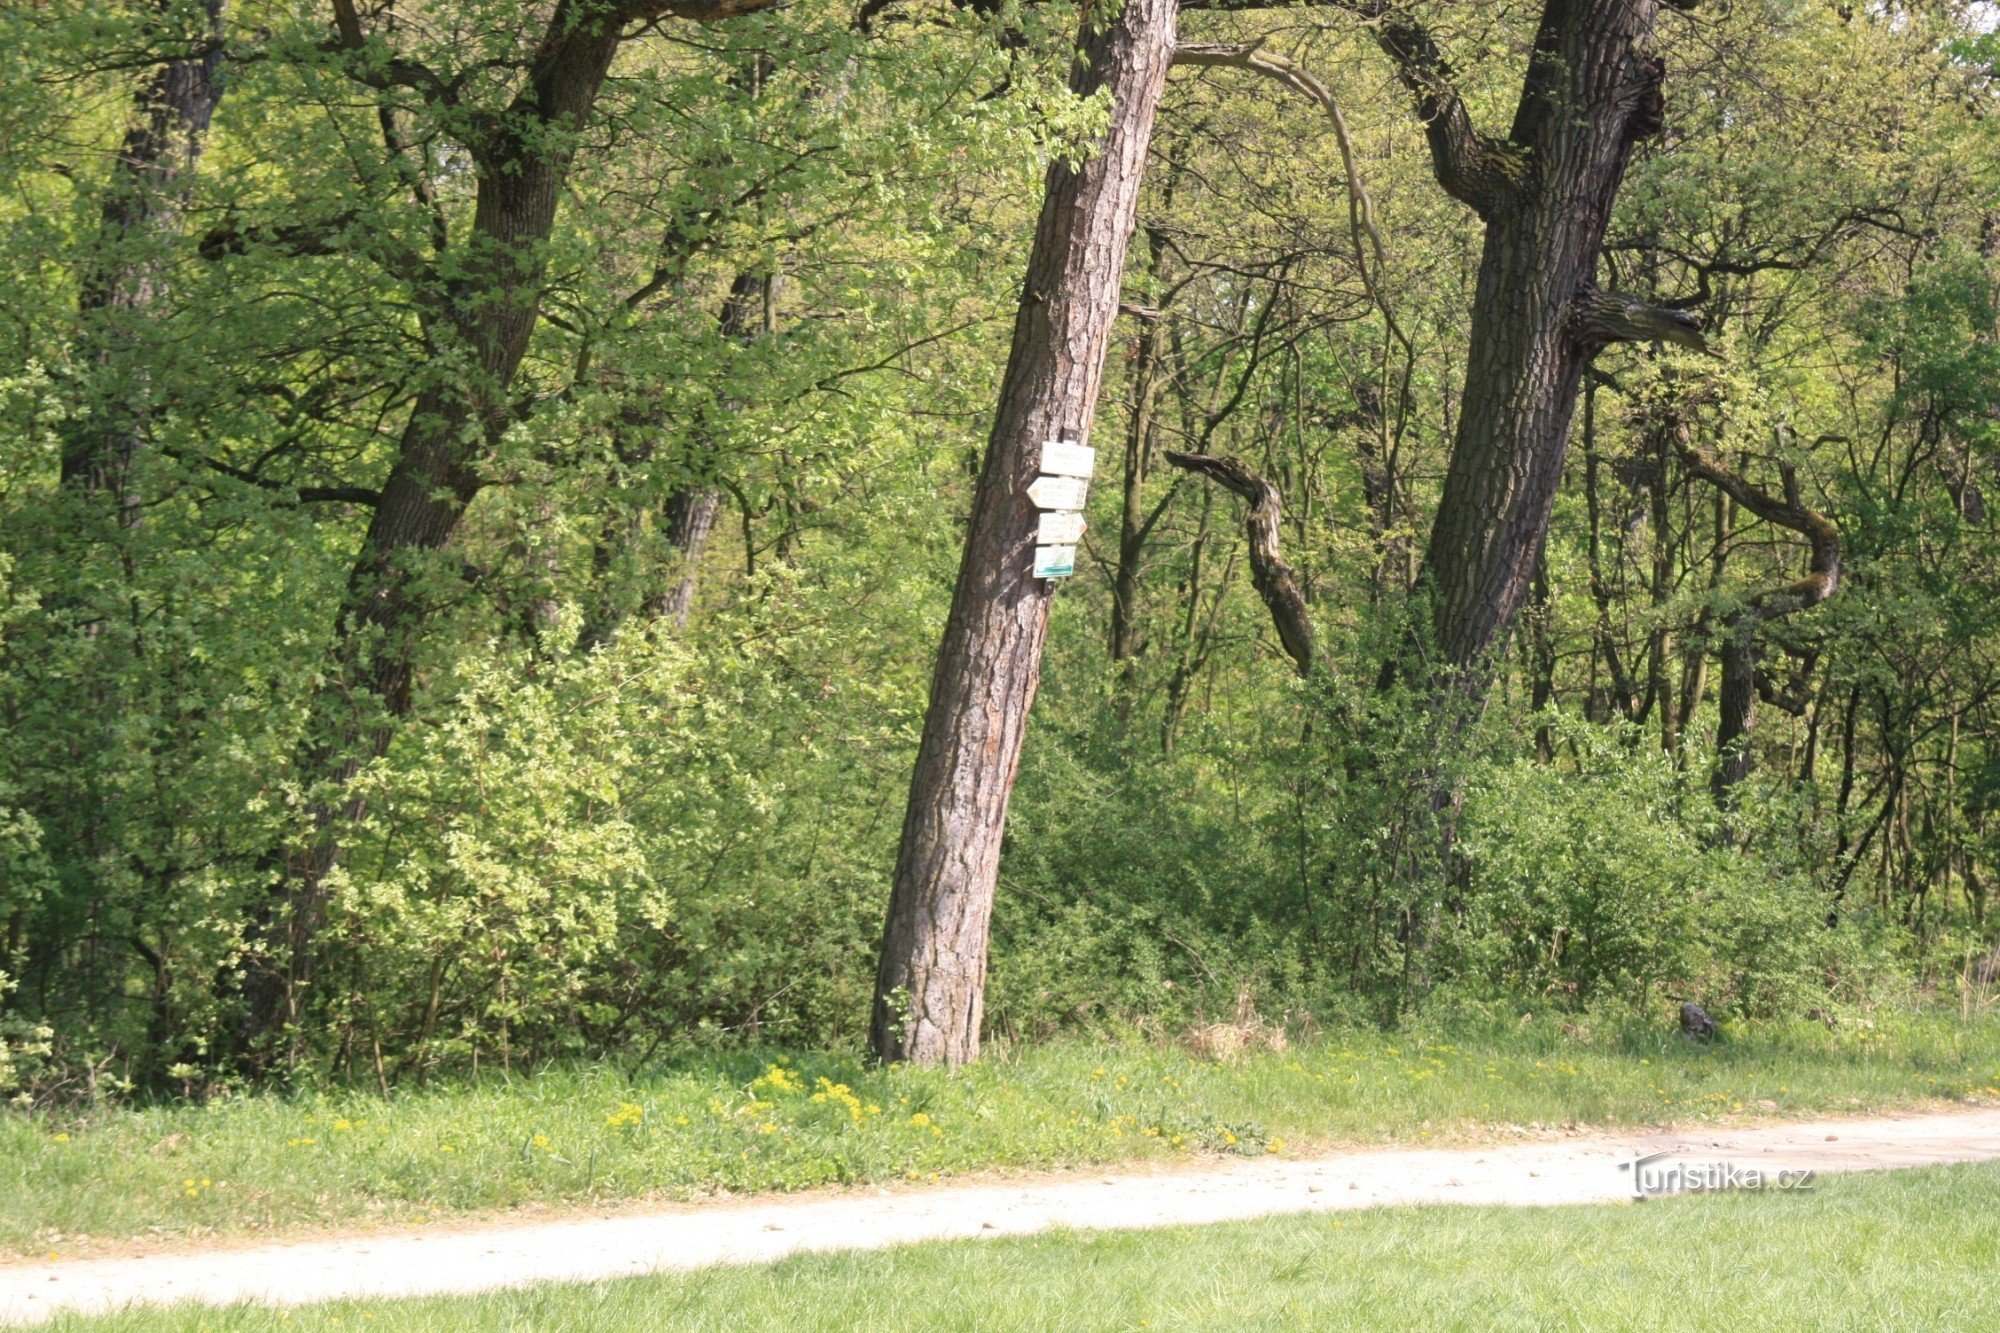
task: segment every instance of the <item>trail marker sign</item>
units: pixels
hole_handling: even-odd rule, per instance
[[[1067,441],[1054,440],[1043,443],[1039,470],[1044,474],[1058,476],[1088,478],[1093,474],[1095,448]]]
[[[1034,578],[1052,579],[1070,576],[1074,571],[1075,547],[1067,545],[1057,546],[1037,546],[1035,553]]]
[[[1060,439],[1043,442],[1039,460],[1040,474],[1028,488],[1028,497],[1039,510],[1033,576],[1042,579],[1066,578],[1074,573],[1075,547],[1085,529],[1082,511],[1094,465],[1095,449],[1070,440]]]
[[[1028,488],[1028,496],[1038,509],[1054,511],[1079,511],[1083,508],[1089,484],[1085,479],[1069,477],[1039,476]]]
[[[1074,512],[1063,511],[1042,513],[1039,518],[1036,541],[1042,545],[1073,545],[1081,539],[1085,526],[1082,514]]]

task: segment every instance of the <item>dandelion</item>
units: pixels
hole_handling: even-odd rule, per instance
[[[748,1085],[754,1099],[760,1089],[775,1093],[796,1093],[804,1091],[804,1084],[796,1074],[777,1063],[768,1065],[763,1075]],[[827,1083],[826,1079],[820,1079],[821,1084]]]
[[[623,1101],[616,1110],[605,1116],[605,1125],[613,1127],[621,1127],[640,1124],[645,1118],[644,1108],[635,1102]]]
[[[545,1149],[549,1147],[551,1142],[548,1136],[543,1133],[535,1133],[532,1138],[533,1147]]]
[[[925,1113],[919,1112],[909,1116],[908,1123],[913,1127],[922,1128],[931,1126],[933,1120]]]
[[[817,1090],[809,1099],[815,1103],[833,1103],[844,1107],[853,1121],[859,1121],[863,1114],[863,1104],[852,1092],[849,1086],[843,1083],[834,1083],[824,1077],[817,1079]]]
[[[71,1141],[71,1136],[66,1132],[59,1132],[53,1136],[53,1142],[64,1143]]]

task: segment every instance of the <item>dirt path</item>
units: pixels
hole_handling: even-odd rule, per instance
[[[392,1232],[343,1239],[115,1259],[0,1266],[0,1324],[30,1324],[64,1310],[93,1311],[179,1301],[296,1304],[339,1298],[466,1292],[547,1281],[585,1281],[660,1271],[768,1261],[801,1251],[874,1248],[927,1240],[1032,1233],[1053,1227],[1132,1228],[1413,1203],[1530,1205],[1610,1201],[1632,1196],[1633,1171],[1619,1165],[1651,1152],[1681,1154],[1688,1163],[1726,1162],[1770,1172],[1805,1168],[1825,1172],[2000,1159],[2000,1109],[1931,1115],[1792,1123],[1688,1133],[1650,1133],[1459,1149],[1359,1151],[1311,1159],[1261,1159],[1131,1174],[1053,1177],[1033,1182],[944,1186],[919,1190],[853,1190],[808,1197],[747,1199],[614,1216],[589,1216],[452,1231]]]

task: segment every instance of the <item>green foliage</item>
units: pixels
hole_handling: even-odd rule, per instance
[[[285,857],[310,844],[317,805],[341,816],[323,952],[289,1075],[375,1085],[584,1057],[859,1043],[911,760],[1046,165],[1087,143],[1106,108],[1066,92],[1075,8],[898,3],[858,31],[852,5],[816,0],[703,27],[673,17],[631,36],[590,119],[536,129],[528,152],[571,161],[548,238],[521,255],[479,239],[476,145],[516,97],[548,6],[508,0],[369,16],[365,51],[340,50],[323,4],[229,5],[225,95],[196,164],[144,228],[106,225],[143,75],[205,40],[205,5],[59,2],[0,11],[0,974],[10,1077],[46,1101],[231,1091],[244,997]],[[1871,11],[1762,0],[1667,28],[1667,130],[1637,150],[1600,279],[1702,313],[1718,357],[1610,348],[1597,361],[1535,592],[1478,718],[1424,687],[1420,554],[1458,418],[1479,228],[1431,179],[1422,141],[1366,32],[1336,10],[1302,16],[1293,51],[1341,100],[1387,252],[1362,281],[1341,153],[1315,112],[1232,70],[1181,71],[1163,109],[1124,297],[1159,316],[1120,322],[1109,349],[1083,570],[1059,594],[1003,863],[987,1013],[1002,1037],[1354,1019],[1420,1027],[1454,1005],[1591,1013],[1687,992],[1732,1014],[1786,1015],[1911,991],[1947,999],[1993,942],[1991,885],[2000,881],[2000,579],[1989,503],[1996,466],[1993,43],[1956,10]],[[473,377],[454,319],[496,265],[537,290],[527,354],[473,450],[480,490],[450,542],[409,571],[429,610],[410,655],[408,714],[378,717],[334,651],[372,511],[423,392]],[[1750,482],[1826,512],[1843,534],[1840,595],[1768,631],[1752,785],[1725,821],[1707,796],[1724,622],[1801,570],[1800,544],[1689,477],[1658,423],[1670,411]],[[1157,463],[1166,447],[1238,455],[1284,493],[1283,540],[1324,647],[1314,679],[1295,682],[1244,574],[1238,501]],[[1479,4],[1442,31],[1482,129],[1513,102],[1532,33],[1526,10]],[[62,456],[110,437],[133,443],[130,503],[60,478]],[[317,765],[329,698],[390,726],[379,758]],[[1265,36],[1255,15],[1190,10],[1190,41]],[[713,494],[714,531],[690,552],[670,504]],[[749,330],[722,327],[721,301],[747,278],[761,295]],[[385,77],[392,57],[436,72],[452,95]],[[1116,656],[1109,641],[1121,563],[1131,598]],[[697,589],[686,624],[660,606],[684,577]],[[110,272],[133,299],[92,304]],[[1154,397],[1137,392],[1148,328]]]
[[[1473,783],[1467,797],[1464,851],[1469,867],[1466,909],[1452,941],[1469,972],[1503,992],[1542,996],[1560,1005],[1586,1005],[1615,995],[1644,1005],[1662,996],[1746,1014],[1794,1014],[1826,1001],[1824,965],[1832,951],[1822,898],[1811,881],[1777,856],[1754,850],[1766,841],[1738,828],[1744,846],[1733,845],[1702,781],[1662,752],[1624,735],[1558,723],[1560,737],[1580,754],[1575,769],[1564,772],[1523,760],[1498,766]]]

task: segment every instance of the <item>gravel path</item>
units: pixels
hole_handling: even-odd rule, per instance
[[[299,1304],[336,1298],[458,1293],[549,1281],[575,1282],[714,1265],[764,1262],[802,1251],[875,1248],[928,1240],[1032,1233],[1051,1228],[1134,1228],[1415,1203],[1534,1205],[1611,1201],[1632,1196],[1633,1171],[1619,1165],[1649,1153],[1679,1153],[1687,1163],[1727,1162],[1763,1170],[1846,1171],[2000,1159],[2000,1109],[1930,1115],[1775,1124],[1748,1128],[1583,1137],[1462,1149],[1357,1151],[1310,1159],[1267,1158],[1109,1175],[1047,1177],[1031,1181],[751,1198],[628,1213],[506,1223],[456,1231],[436,1228],[286,1244],[224,1246],[126,1259],[0,1264],[0,1324],[32,1324],[63,1310],[94,1311],[179,1301]]]

